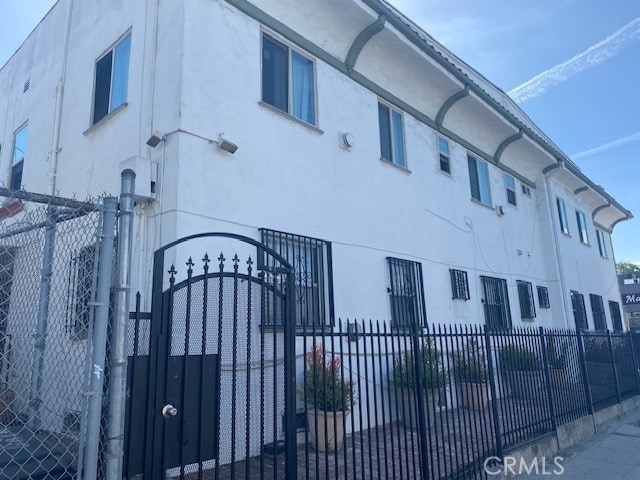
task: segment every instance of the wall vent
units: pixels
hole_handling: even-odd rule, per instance
[[[27,79],[24,84],[23,87],[23,93],[27,92],[29,90],[30,86],[30,79]]]

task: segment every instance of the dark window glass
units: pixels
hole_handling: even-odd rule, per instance
[[[389,108],[379,103],[379,126],[380,134],[381,156],[384,160],[392,161],[392,151],[391,128]]]
[[[452,286],[452,299],[458,299],[469,300],[470,297],[467,272],[462,270],[450,269],[451,282]]]
[[[532,284],[528,282],[518,280],[517,284],[519,299],[521,314],[522,319],[532,319],[536,317],[536,313],[535,308]]]
[[[94,99],[94,110],[93,123],[95,124],[103,118],[109,113],[110,99],[112,60],[113,52],[111,51],[99,60],[96,64]]]
[[[612,321],[614,331],[623,331],[623,327],[619,303],[614,301],[608,301],[609,305]]]
[[[19,163],[12,166],[11,171],[10,188],[16,190],[20,190],[22,185],[22,177],[24,161],[20,161]]]
[[[537,287],[538,297],[538,301],[540,308],[550,308],[549,296],[547,287],[539,286]]]
[[[603,300],[602,296],[590,294],[590,300],[594,322],[594,330],[607,330],[606,318]]]
[[[588,324],[586,314],[586,310],[583,295],[575,291],[571,291],[571,298],[575,325],[577,330],[584,330],[588,329]]]
[[[469,156],[468,159],[468,164],[470,180],[471,196],[476,200],[480,201],[480,191],[478,178],[477,163],[475,159]]]
[[[288,48],[265,35],[263,38],[262,81],[262,100],[266,103],[285,112],[289,111],[288,101],[289,102],[288,86],[289,84],[289,57]]]
[[[441,171],[445,172],[450,174],[450,160],[449,145],[448,141],[444,139],[439,137],[438,140],[439,155],[440,163],[440,167]]]
[[[485,319],[487,327],[495,330],[506,329],[510,329],[512,325],[507,285],[506,280],[498,278],[482,276],[481,278],[483,286],[484,296],[483,303],[485,311]]]
[[[425,326],[426,322],[425,301],[422,274],[422,266],[420,263],[391,257],[387,257],[390,279],[390,286],[388,290],[390,297],[392,325],[398,327]]]

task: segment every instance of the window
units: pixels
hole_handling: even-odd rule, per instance
[[[576,291],[571,291],[571,299],[575,325],[577,330],[584,330],[588,329],[588,324],[586,314],[586,310],[583,295]]]
[[[550,303],[549,299],[548,288],[546,287],[541,286],[537,286],[538,300],[538,301],[540,308],[546,308],[546,309],[550,308]]]
[[[439,159],[440,170],[448,174],[451,174],[450,163],[449,142],[445,139],[441,137],[438,137],[438,141]]]
[[[515,207],[517,205],[516,190],[516,185],[514,177],[510,175],[505,173],[504,176],[504,181],[506,190],[507,198],[507,202]]]
[[[530,187],[524,184],[521,184],[521,189],[523,194],[529,197],[531,197],[531,191]]]
[[[556,201],[559,219],[561,231],[565,234],[569,235],[569,230],[564,200],[560,198],[556,198]]]
[[[322,240],[261,228],[262,242],[285,258],[294,267],[296,312],[297,326],[303,326],[324,325],[333,321],[333,297],[331,271],[331,243]],[[269,265],[268,262],[274,263],[274,259],[265,255],[267,262],[262,259],[263,268],[268,271],[270,267],[278,267],[279,265]]]
[[[588,235],[586,221],[584,213],[576,209],[576,217],[578,229],[580,240],[584,245],[589,245]]]
[[[0,368],[3,367],[2,360],[8,360],[10,347],[7,333],[8,327],[9,312],[11,297],[11,290],[13,278],[15,259],[18,251],[17,247],[12,247],[0,246]]]
[[[468,162],[470,181],[471,194],[472,198],[486,205],[491,206],[491,197],[489,179],[488,167],[487,163],[476,158],[471,155],[468,155]]]
[[[483,285],[484,297],[483,302],[485,313],[485,318],[486,324],[489,329],[496,330],[511,329],[512,323],[510,312],[510,306],[508,294],[507,283],[505,279],[484,276],[480,276]]]
[[[605,235],[603,231],[599,229],[596,229],[597,239],[599,252],[601,257],[606,258],[607,258],[607,253]]]
[[[619,303],[614,301],[608,301],[609,305],[612,321],[614,331],[623,331],[622,318],[621,319],[620,307]]]
[[[127,102],[127,98],[129,67],[129,62],[131,42],[131,35],[128,34],[96,62],[95,73],[94,99],[93,112],[93,124],[95,124],[119,107]]]
[[[590,294],[590,300],[594,322],[594,330],[607,330],[606,318],[602,296]]]
[[[470,296],[467,272],[460,270],[450,269],[451,282],[452,286],[452,299],[458,299],[469,300]]]
[[[88,334],[92,311],[89,305],[92,300],[94,290],[97,280],[95,265],[96,245],[90,245],[80,249],[77,255],[73,256],[71,260],[70,270],[72,277],[69,285],[70,291],[68,296],[71,300],[69,328],[72,337],[78,339],[86,339]]]
[[[392,325],[396,327],[410,327],[415,325],[422,326],[426,326],[426,317],[424,291],[422,277],[422,267],[421,263],[389,257],[387,257],[390,277],[390,286],[388,290],[390,297]]]
[[[22,177],[25,153],[27,147],[28,127],[26,123],[14,133],[14,149],[11,166],[10,187],[11,189],[18,190],[22,188]]]
[[[532,284],[528,282],[518,280],[517,283],[518,293],[520,306],[521,316],[524,319],[532,319],[536,317],[536,314],[534,300]]]
[[[403,121],[402,114],[396,110],[384,104],[379,103],[379,123],[381,154],[381,158],[402,167],[406,167],[404,144]]]
[[[267,34],[263,34],[262,43],[262,101],[267,104],[292,116],[308,124],[316,125],[315,72],[315,66],[312,60]]]

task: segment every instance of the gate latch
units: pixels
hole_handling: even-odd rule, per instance
[[[173,405],[169,404],[168,404],[164,406],[162,410],[162,414],[165,418],[169,418],[173,417],[177,415],[178,411]]]

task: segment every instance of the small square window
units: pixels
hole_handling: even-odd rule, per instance
[[[516,185],[514,177],[510,175],[505,173],[504,176],[504,181],[506,190],[507,198],[507,202],[513,206],[517,206],[516,189]]]
[[[471,194],[472,198],[486,205],[491,206],[491,196],[490,187],[488,166],[486,162],[480,160],[469,154],[468,157],[468,163],[470,182]]]
[[[99,123],[98,122],[127,101],[129,69],[129,63],[131,44],[131,34],[128,34],[96,62],[95,71],[94,99],[93,108],[93,124]]]
[[[404,146],[403,119],[402,114],[398,111],[380,102],[378,106],[379,116],[380,144],[381,150],[381,158],[402,167],[406,167],[405,151]]]
[[[467,272],[462,270],[450,269],[450,273],[452,289],[452,299],[458,299],[469,300],[470,296]]]
[[[262,45],[262,101],[310,125],[316,125],[315,64],[312,60],[293,48],[267,34],[263,34]]]
[[[439,161],[440,170],[450,175],[451,171],[450,158],[449,143],[447,140],[441,137],[438,137],[438,141]]]
[[[546,309],[550,308],[550,303],[549,299],[548,288],[543,286],[537,286],[538,300],[538,301],[540,308],[544,308]]]
[[[536,314],[534,301],[532,285],[530,282],[522,281],[518,280],[517,284],[521,313],[521,317],[524,319],[532,319],[536,317]]]

